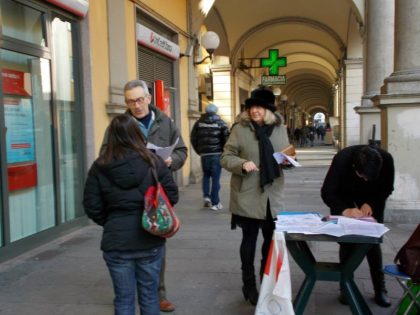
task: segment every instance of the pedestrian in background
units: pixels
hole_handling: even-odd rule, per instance
[[[124,90],[125,100],[127,108],[126,114],[131,115],[136,121],[146,141],[151,143],[160,147],[167,147],[173,145],[177,140],[178,142],[171,155],[164,161],[170,171],[174,172],[180,169],[183,165],[187,157],[187,149],[178,128],[172,120],[151,103],[152,99],[145,81],[141,80],[133,80],[126,83]],[[166,296],[165,276],[166,260],[164,256],[160,278],[159,292],[160,298],[160,309],[164,312],[171,312],[175,310],[174,304],[169,301]],[[106,149],[109,130],[106,130],[103,142],[101,152]]]
[[[273,220],[277,212],[284,209],[283,199],[284,201],[283,191],[284,179],[282,169],[273,158],[273,153],[281,151],[289,145],[287,132],[280,115],[276,112],[275,97],[271,90],[259,88],[251,92],[251,97],[246,100],[245,104],[246,110],[240,114],[238,121],[231,129],[231,133],[225,145],[221,160],[222,167],[232,173],[230,185],[230,203],[229,207],[232,214],[232,230],[238,226],[242,229],[242,239],[240,247],[240,253],[243,285],[242,289],[245,300],[249,300],[251,304],[256,305],[258,298],[258,292],[255,279],[254,262],[258,233],[261,227],[264,240],[262,247],[262,257],[259,274],[261,281],[275,225]]]
[[[198,121],[194,125],[191,132],[191,142],[194,149],[197,154],[200,155],[203,174],[202,185],[202,189],[205,207],[210,207],[210,209],[216,211],[222,209],[222,205],[219,196],[221,171],[220,158],[223,151],[223,147],[226,142],[229,135],[229,130],[225,122],[217,114],[218,109],[216,105],[210,103],[206,108],[206,113],[202,114]]]
[[[379,224],[384,222],[384,216],[385,202],[394,189],[394,165],[392,156],[384,150],[365,145],[355,145],[343,149],[336,154],[328,171],[321,190],[322,199],[330,209],[332,215],[341,215],[354,218],[365,216],[373,216]],[[375,302],[382,307],[389,307],[391,304],[386,292],[381,249],[380,244],[374,244],[367,254],[367,259],[375,294]],[[339,251],[340,262],[346,261],[350,256],[352,252],[356,250],[357,244],[341,243]],[[341,294],[339,298],[340,302],[346,304],[345,296]]]
[[[147,149],[145,141],[135,119],[129,115],[118,115],[112,121],[109,128],[107,147],[90,168],[85,185],[83,203],[87,216],[104,228],[101,243],[101,249],[112,279],[115,297],[114,302],[115,314],[135,315],[135,306],[136,288],[141,315],[160,315],[160,310],[158,288],[161,265],[165,250],[165,239],[151,234],[144,230],[141,225],[141,220],[144,207],[144,195],[148,187],[154,184],[151,168],[155,168],[160,182],[164,188],[170,202],[174,205],[178,200],[178,190],[170,172],[163,160]]]

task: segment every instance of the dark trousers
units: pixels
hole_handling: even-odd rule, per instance
[[[272,217],[270,208],[268,206],[266,219],[264,220],[245,218],[241,221],[240,226],[242,229],[242,240],[240,248],[240,254],[242,266],[242,275],[244,283],[251,282],[255,283],[255,275],[254,262],[256,249],[256,245],[259,231],[261,227],[263,237],[264,239],[261,251],[262,255],[260,270],[260,277],[262,276],[265,266],[275,225]]]
[[[201,157],[201,159],[203,174],[202,185],[203,197],[210,197],[212,205],[217,205],[220,201],[219,197],[220,183],[221,171],[220,158],[220,154],[216,154],[214,155],[206,155]]]
[[[382,255],[381,248],[379,244],[374,244],[368,252],[366,256],[370,270],[371,277],[375,293],[376,292],[381,291],[385,291],[385,283],[383,269]],[[357,244],[340,243],[340,248],[339,253],[340,261],[341,263],[347,260],[350,256],[353,251],[354,251]]]

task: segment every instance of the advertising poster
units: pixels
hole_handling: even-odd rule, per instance
[[[3,100],[4,107],[6,134],[6,153],[9,191],[33,187],[37,186],[37,165],[35,161],[35,147],[33,115],[33,104],[31,96],[31,85],[30,74],[25,72],[9,69],[2,69],[3,85],[3,90],[6,95]]]
[[[6,141],[7,163],[12,164],[33,161],[35,160],[34,147],[34,135],[32,105],[32,99],[4,97],[4,105],[6,129]]]

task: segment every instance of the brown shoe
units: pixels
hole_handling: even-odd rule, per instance
[[[161,299],[163,300],[160,300],[160,311],[165,312],[173,312],[175,310],[175,306],[172,303],[165,299]]]

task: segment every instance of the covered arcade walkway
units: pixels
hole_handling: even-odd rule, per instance
[[[181,190],[181,198],[177,208],[182,221],[182,227],[178,234],[167,242],[167,276],[168,298],[176,304],[177,308],[173,315],[253,315],[254,307],[243,299],[241,288],[240,262],[238,250],[241,237],[240,230],[230,231],[230,216],[227,208],[229,192],[229,174],[224,173],[222,180],[222,201],[226,208],[216,213],[202,207],[201,192],[199,184],[187,186]],[[0,315],[109,315],[113,314],[112,301],[113,296],[110,278],[98,248],[102,229],[93,224],[35,250],[0,265]],[[328,213],[319,196],[319,190],[328,167],[324,161],[317,162],[304,156],[311,157],[311,151],[328,153],[330,146],[316,146],[298,150],[304,167],[286,171],[286,203],[289,210],[315,210]],[[340,314],[344,315],[351,314],[350,309],[337,301],[338,286],[334,283],[325,282],[316,285],[304,315]],[[415,228],[415,224],[390,224],[391,231],[384,237],[384,263],[391,263],[396,252]],[[378,307],[371,299],[373,293],[366,261],[359,268],[355,276],[358,285],[375,315],[387,315],[391,310]],[[315,247],[316,257],[337,258],[337,246],[333,244],[326,247]],[[303,278],[303,274],[291,259],[293,294],[295,294]],[[389,294],[394,303],[402,292],[395,280],[389,279],[388,284]]]

